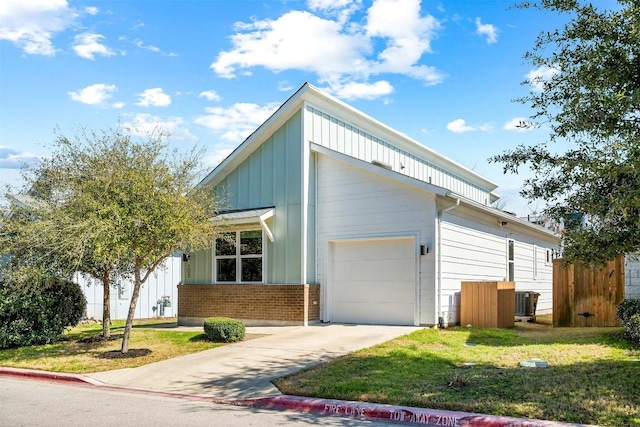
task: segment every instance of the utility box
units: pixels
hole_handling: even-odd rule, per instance
[[[515,282],[504,282],[492,281],[490,282],[462,282],[461,287],[461,326],[471,325],[475,327],[496,328],[509,328],[515,326]]]
[[[537,304],[540,294],[535,292],[529,291],[515,291],[515,315],[525,317],[535,317]]]

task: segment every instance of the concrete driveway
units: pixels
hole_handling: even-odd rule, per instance
[[[95,373],[86,376],[110,385],[159,391],[191,394],[228,399],[243,399],[275,396],[281,394],[271,381],[304,368],[371,346],[420,329],[421,327],[399,326],[323,324],[304,327],[247,327],[247,334],[269,334],[265,336],[135,368]]]

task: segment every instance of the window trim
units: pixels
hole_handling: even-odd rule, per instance
[[[537,256],[538,250],[538,246],[534,244],[533,247],[533,280],[537,280],[538,278],[538,260]]]
[[[507,250],[506,256],[507,266],[506,264],[507,270],[507,281],[515,281],[515,239],[507,239]],[[511,246],[513,250],[511,252]]]
[[[235,255],[226,255],[216,256],[216,245],[215,241],[212,250],[212,282],[215,284],[261,284],[265,283],[266,273],[266,242],[264,230],[258,225],[255,226],[236,228],[232,230],[225,230],[220,233],[235,233],[236,242],[240,242],[242,232],[251,231],[259,231],[260,233],[262,246],[262,253],[258,255],[259,254],[242,255],[240,245],[236,243],[236,251]],[[253,258],[259,258],[262,262],[262,276],[260,281],[242,281],[242,272],[241,267],[242,263],[242,259],[250,259]],[[236,262],[236,281],[219,281],[217,278],[217,267],[219,259],[234,259]]]

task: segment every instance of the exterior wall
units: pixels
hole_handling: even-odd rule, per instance
[[[310,129],[308,136],[311,142],[367,162],[378,160],[390,164],[395,171],[419,180],[447,189],[484,205],[489,204],[490,196],[490,191],[475,184],[437,165],[435,161],[426,160],[412,154],[338,119],[311,106],[307,106],[305,112],[305,122]]]
[[[177,312],[178,298],[177,286],[180,281],[182,260],[180,256],[173,256],[151,274],[146,283],[142,285],[135,313],[135,318],[175,317]],[[103,288],[101,282],[97,279],[76,273],[73,280],[79,284],[83,291],[87,300],[86,318],[91,319],[101,320],[103,313],[102,301],[103,297]],[[110,289],[110,313],[112,319],[127,319],[133,288],[133,282],[125,279],[119,279],[120,285]],[[163,296],[168,296],[171,303],[169,307],[160,308],[158,302]]]
[[[435,196],[431,193],[412,188],[405,184],[393,181],[376,174],[319,154],[317,158],[317,277],[320,284],[326,284],[325,272],[328,267],[327,252],[331,240],[399,236],[415,236],[418,245],[425,245],[433,249],[434,241],[435,207]],[[428,255],[418,256],[420,285],[419,292],[419,324],[432,324],[436,323],[435,310],[435,253],[432,249]],[[326,289],[321,300],[321,318],[326,319]]]
[[[640,254],[633,254],[625,256],[625,298],[636,298],[640,299]]]
[[[552,312],[552,263],[546,264],[546,249],[557,249],[557,243],[537,237],[533,233],[520,230],[509,224],[504,227],[499,226],[495,218],[461,206],[443,214],[441,226],[442,314],[446,324],[455,324],[459,322],[459,306],[461,281],[508,281],[508,239],[514,239],[514,280],[516,284],[516,291],[531,291],[540,293],[536,313],[539,314]],[[537,265],[534,270],[534,258]]]
[[[215,191],[225,202],[225,209],[246,209],[275,206],[274,216],[268,223],[274,235],[274,242],[267,241],[265,263],[267,283],[300,283],[304,282],[301,276],[302,214],[301,204],[302,194],[301,182],[302,178],[302,130],[301,113],[296,113],[220,183]],[[191,254],[190,264],[191,276],[184,274],[183,283],[188,284],[213,283],[211,250]]]
[[[242,320],[248,325],[275,325],[280,324],[303,325],[319,320],[320,293],[318,285],[287,284],[279,285],[184,285],[177,287],[180,298],[178,308],[178,322],[182,325],[201,325],[206,318],[221,316]]]

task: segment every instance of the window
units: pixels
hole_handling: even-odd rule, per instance
[[[214,261],[215,282],[231,282],[235,283],[252,282],[263,282],[263,238],[261,230],[248,230],[246,231],[240,231],[221,233],[216,242]]]
[[[127,299],[128,299],[128,293],[127,284],[122,282],[122,280],[118,280],[117,283],[118,299],[122,300]]]
[[[514,281],[514,240],[508,239],[508,281]]]

